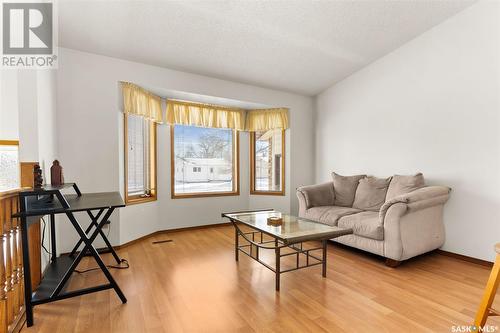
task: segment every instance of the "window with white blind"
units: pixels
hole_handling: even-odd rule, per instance
[[[130,114],[125,114],[125,199],[127,204],[139,203],[147,201],[156,200],[156,123],[139,116]]]

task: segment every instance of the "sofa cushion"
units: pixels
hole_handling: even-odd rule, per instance
[[[328,210],[334,206],[317,206],[319,207],[314,207],[306,209],[304,213],[304,216],[299,216],[301,217],[312,220],[318,222],[319,222],[324,213]]]
[[[400,195],[408,193],[425,186],[425,182],[424,177],[422,173],[418,173],[415,175],[395,175],[393,176],[388,189],[386,197],[386,201],[390,200]]]
[[[361,210],[349,207],[333,206],[333,207],[325,212],[320,219],[320,222],[326,224],[333,226],[337,226],[339,219],[342,217],[361,212]]]
[[[367,177],[360,180],[355,195],[354,203],[353,204],[353,208],[370,211],[379,211],[385,201],[386,195],[391,179],[390,177],[386,179],[373,177]]]
[[[333,226],[336,226],[339,219],[344,216],[361,212],[361,210],[348,207],[330,206],[323,206],[319,207],[315,207],[307,209],[303,217],[314,221],[319,222]]]
[[[384,236],[384,230],[383,226],[380,222],[379,216],[377,212],[367,211],[345,216],[341,217],[338,221],[338,227],[345,228],[353,228],[353,234],[356,235],[376,240],[383,240]]]
[[[367,177],[364,175],[342,176],[334,172],[332,173],[334,189],[335,197],[334,204],[335,206],[352,207],[357,187],[360,179]]]

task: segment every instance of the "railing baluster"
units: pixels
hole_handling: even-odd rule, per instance
[[[13,308],[13,300],[12,277],[12,266],[11,241],[12,243],[11,234],[11,211],[10,198],[7,198],[4,206],[5,210],[4,229],[4,235],[6,244],[5,251],[6,262],[5,277],[5,287],[7,294],[7,321],[9,324],[13,322],[13,317],[14,313]]]
[[[16,318],[20,311],[19,298],[19,289],[18,262],[17,230],[18,228],[17,223],[17,219],[13,218],[10,218],[11,224],[11,236],[12,242],[11,244],[12,248],[11,252],[12,258],[12,280],[13,298],[12,302],[13,312],[13,318]],[[17,213],[17,197],[11,197],[11,213]]]
[[[17,259],[17,270],[18,278],[19,284],[18,282],[19,287],[18,298],[19,312],[21,311],[24,304],[24,271],[22,259],[22,247],[21,232],[21,228],[20,219],[16,219],[16,235],[15,239],[17,246],[17,253],[16,251]],[[14,198],[16,206],[15,212],[19,212],[20,206],[19,199],[17,196]]]
[[[5,257],[4,250],[5,246],[4,223],[7,216],[6,213],[5,206],[8,199],[4,199],[0,198],[0,332],[3,333],[7,332],[8,328],[7,313],[7,295],[5,287],[6,280],[5,269]]]

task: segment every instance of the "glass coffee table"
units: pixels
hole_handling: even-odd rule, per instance
[[[222,217],[228,218],[232,223],[235,229],[235,260],[239,261],[239,252],[243,253],[260,263],[275,273],[276,291],[280,290],[280,274],[322,264],[322,276],[326,278],[327,252],[327,240],[352,233],[352,229],[346,229],[319,223],[306,219],[286,214],[273,210],[257,210],[255,211],[247,211],[227,213],[223,213]],[[275,250],[275,268],[261,260],[258,252],[264,249]],[[281,257],[296,256],[295,267],[281,270]],[[279,217],[283,219],[282,225],[276,226],[268,224],[268,217]],[[302,243],[309,241],[321,241],[321,247],[305,248]],[[249,227],[252,231],[245,231],[241,229],[242,225]],[[321,256],[310,252],[319,251],[323,252]],[[305,264],[300,263],[300,257],[305,258]]]

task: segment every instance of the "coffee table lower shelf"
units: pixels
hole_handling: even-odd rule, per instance
[[[229,213],[222,213],[221,216],[229,219],[235,229],[235,260],[239,261],[239,253],[241,252],[263,265],[275,273],[276,292],[280,290],[280,275],[284,273],[314,266],[322,265],[322,276],[326,278],[327,262],[327,240],[354,233],[352,229],[330,226],[303,218],[279,212],[272,209],[244,211]],[[260,253],[263,249],[275,251],[275,263],[274,267],[260,259]],[[281,258],[295,255],[295,267],[285,269],[281,269]],[[310,241],[321,241],[321,247],[304,248],[303,244]],[[276,226],[269,223],[269,219],[278,217],[281,221],[281,225]],[[243,231],[239,225],[247,227],[253,231]],[[305,257],[306,264],[301,264],[300,256]],[[311,252],[321,250],[321,255]],[[240,237],[247,243],[240,244]],[[281,251],[287,249],[286,253]]]
[[[276,292],[280,290],[280,275],[284,273],[315,266],[322,265],[322,276],[326,278],[327,262],[327,239],[321,240],[321,246],[317,247],[304,249],[303,245],[304,241],[292,244],[285,244],[277,239],[271,240],[264,240],[264,232],[258,231],[243,232],[234,222],[235,231],[235,260],[239,261],[239,252],[241,252],[258,262],[275,273]],[[275,250],[275,268],[260,259],[259,253],[260,249]],[[281,268],[281,257],[296,256],[296,267],[283,270]],[[300,265],[300,255],[305,256],[306,261],[305,265]],[[322,250],[321,258],[309,252]],[[292,250],[292,252],[282,253],[282,248],[287,248]],[[247,243],[240,245],[240,235]],[[257,237],[258,241],[255,240]]]

